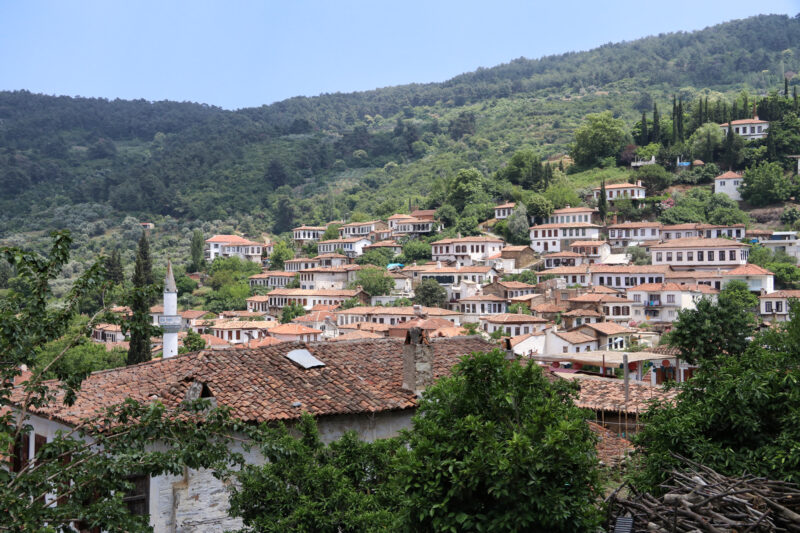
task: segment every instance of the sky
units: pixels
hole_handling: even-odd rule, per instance
[[[800,10],[800,0],[672,0],[668,2],[637,1],[511,0],[401,0],[282,0],[131,0],[0,0],[0,90],[25,90],[47,94],[132,99],[191,101],[233,109],[263,105],[291,97],[366,90],[393,85],[442,81],[480,67],[490,67],[522,56],[530,58],[590,49],[603,44],[669,32],[695,30],[729,20],[770,13],[796,15]]]

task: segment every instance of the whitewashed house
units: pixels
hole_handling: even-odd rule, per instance
[[[242,344],[246,344],[253,340],[266,337],[269,329],[278,325],[279,323],[275,321],[248,321],[230,320],[228,321],[219,321],[210,327],[211,335],[227,342],[231,345]]]
[[[479,326],[482,331],[491,334],[498,330],[503,332],[506,336],[514,336],[543,331],[546,327],[548,321],[542,318],[524,314],[506,313],[483,315],[479,319]]]
[[[640,180],[635,184],[626,183],[614,184],[605,184],[606,193],[606,197],[609,205],[613,207],[615,200],[625,199],[640,200],[645,198],[645,189],[642,185]],[[600,198],[601,187],[595,187],[593,190],[593,197],[596,201]]]
[[[609,225],[607,229],[608,233],[608,239],[612,247],[621,248],[626,248],[630,246],[642,246],[653,241],[660,241],[662,225],[660,222],[627,222],[623,223]]]
[[[481,317],[488,315],[497,315],[507,313],[508,309],[508,301],[504,298],[491,294],[478,294],[461,298],[458,303],[464,321],[470,323],[477,323]]]
[[[326,231],[326,226],[300,226],[292,230],[293,234],[293,240],[295,244],[301,247],[307,244],[319,241]]]
[[[495,215],[494,219],[501,220],[508,218],[516,207],[516,203],[510,202],[495,206],[494,211]]]
[[[445,239],[431,243],[432,251],[432,258],[434,262],[455,262],[462,266],[469,266],[479,263],[483,263],[493,256],[499,253],[505,247],[505,243],[502,239],[484,236],[472,236],[459,238]]]
[[[669,240],[685,238],[697,238],[705,236],[700,228],[701,224],[695,223],[684,223],[686,224],[667,225],[661,226],[661,239],[665,241]]]
[[[319,256],[312,258],[297,258],[284,261],[284,267],[285,271],[295,274],[302,270],[313,268],[320,266]]]
[[[749,252],[749,245],[732,240],[715,238],[683,238],[668,241],[651,246],[652,265],[668,265],[677,270],[705,270],[718,268],[728,270],[747,263]]]
[[[215,235],[205,241],[207,246],[205,251],[206,259],[212,261],[218,257],[237,257],[244,260],[260,263],[264,245],[235,235]]]
[[[585,262],[590,264],[599,263],[603,263],[611,254],[611,248],[608,242],[600,240],[591,240],[587,241],[573,241],[570,245],[570,251],[577,253],[586,258]]]
[[[248,277],[250,288],[263,287],[272,289],[285,287],[298,276],[297,272],[273,271],[268,271]]]
[[[727,122],[719,125],[724,135],[727,135],[729,127],[732,127],[735,134],[746,140],[753,140],[766,138],[769,127],[769,122],[764,120],[760,120],[754,110],[752,119],[745,119],[735,120],[729,123]]]
[[[571,251],[563,251],[550,253],[543,256],[544,264],[545,269],[550,269],[562,266],[575,266],[588,263],[588,258],[578,253]]]
[[[341,250],[344,255],[351,258],[357,257],[363,255],[364,247],[372,244],[371,239],[364,237],[353,237],[351,238],[344,238],[322,241],[317,242],[319,254],[325,254],[338,253],[337,250]]]
[[[763,291],[770,293],[774,291],[774,274],[771,272],[755,264],[745,264],[721,273],[723,280],[723,286],[734,280],[744,282],[748,287],[751,292],[761,293]]]
[[[374,221],[362,222],[354,222],[342,225],[339,229],[339,233],[340,239],[363,238],[369,239],[370,234],[382,230],[387,230],[388,233],[389,226],[385,222],[378,220],[372,220]]]
[[[568,249],[571,243],[577,241],[600,240],[600,226],[585,222],[546,224],[531,226],[529,229],[532,249],[539,253],[557,252]]]
[[[717,291],[705,285],[698,285],[692,286],[673,283],[648,283],[627,289],[627,298],[631,301],[632,319],[638,323],[644,322],[665,324],[670,324],[677,320],[679,311],[689,309],[695,309],[698,302],[703,298],[715,298]]]
[[[584,207],[570,207],[568,204],[566,207],[554,210],[551,215],[543,220],[543,224],[552,224],[585,223],[597,223],[598,211],[596,208]]]
[[[783,322],[789,320],[789,309],[791,301],[800,299],[800,290],[781,290],[768,293],[765,290],[759,297],[759,302],[761,319],[771,322]]]
[[[724,194],[733,200],[737,201],[741,201],[741,195],[739,189],[742,183],[742,175],[735,172],[728,171],[716,177],[714,183],[714,193],[719,193]]]

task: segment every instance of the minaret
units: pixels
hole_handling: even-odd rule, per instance
[[[177,309],[177,289],[170,260],[168,262],[164,285],[163,304],[164,309],[163,314],[159,319],[159,324],[163,330],[163,345],[162,350],[163,358],[172,357],[178,355],[178,333],[181,328],[181,318],[178,314]]]

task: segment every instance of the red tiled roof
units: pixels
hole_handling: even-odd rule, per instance
[[[509,289],[535,289],[536,286],[527,283],[516,281],[501,281],[497,283],[503,287]]]
[[[631,383],[629,387],[629,400],[626,405],[625,398],[624,384],[621,380],[601,379],[585,379],[580,382],[580,394],[575,403],[579,407],[596,410],[633,413],[646,411],[651,401],[663,401],[672,402],[679,392],[675,389],[666,389],[656,386],[649,386]]]
[[[795,298],[800,298],[800,290],[779,290],[768,294],[760,295],[759,298],[761,299],[784,298],[784,299]]]
[[[589,309],[575,309],[562,313],[562,317],[582,317],[587,316],[598,317],[602,317],[603,315],[596,311]]]
[[[186,310],[181,312],[180,313],[181,317],[185,319],[189,319],[189,320],[201,318],[210,312],[202,310]]]
[[[555,335],[559,337],[565,341],[571,344],[581,344],[589,342],[593,342],[597,340],[593,337],[576,331],[556,331]]]
[[[551,303],[543,303],[531,307],[531,310],[538,313],[558,313],[567,311],[567,307],[558,305]]]
[[[554,210],[552,215],[565,214],[575,213],[590,212],[596,212],[597,210],[596,208],[584,207],[568,207]]]
[[[343,334],[337,337],[333,337],[326,340],[329,342],[348,341],[354,340],[369,339],[374,339],[383,338],[386,336],[368,331],[360,330],[354,330]]]
[[[757,265],[747,263],[749,264],[742,265],[722,273],[723,276],[745,276],[768,275],[773,275],[773,273]]]
[[[757,117],[749,119],[741,119],[730,122],[730,124],[735,125],[752,124],[767,124],[770,122],[763,120],[761,120]],[[729,123],[727,122],[719,125],[720,127],[724,127],[729,125]]]
[[[732,171],[728,171],[716,177],[715,179],[737,179],[742,178],[742,175],[738,173]]]
[[[573,241],[570,245],[570,247],[589,247],[600,246],[608,242],[604,240],[589,240],[587,241]]]
[[[556,223],[536,225],[529,228],[531,230],[549,229],[568,228],[599,228],[600,226],[593,224],[585,222],[573,222],[571,223]]]
[[[255,242],[236,235],[215,235],[204,242],[211,243],[217,243],[236,246],[263,246],[263,243]]]
[[[611,335],[628,334],[633,333],[636,331],[612,322],[597,322],[593,323],[582,324],[581,327],[587,327],[597,331],[606,336]]]
[[[469,301],[469,302],[476,301],[498,301],[502,302],[506,301],[506,298],[491,294],[482,294],[478,295],[474,295],[469,297],[462,298],[458,301],[464,302]]]
[[[645,187],[634,184],[626,183],[621,183],[619,184],[606,184],[605,186],[606,190],[613,189],[629,188],[633,188],[644,189]],[[594,190],[601,190],[600,186],[592,188]]]
[[[661,228],[663,225],[659,222],[647,222],[649,221],[633,222],[629,221],[629,222],[620,223],[611,225],[608,226],[608,229],[617,229],[640,228]]]
[[[559,258],[563,257],[570,258],[583,257],[583,255],[575,252],[567,251],[561,251],[559,252],[555,252],[544,255],[544,259],[551,258]]]
[[[516,203],[512,202],[508,203],[507,203],[495,206],[495,209],[508,208],[514,208],[516,205]]]
[[[514,313],[501,313],[503,314],[491,315],[480,318],[490,323],[509,324],[536,323],[546,323],[548,320],[530,315]]]
[[[284,323],[269,329],[269,335],[285,335],[308,334],[320,334],[322,331],[304,326],[302,324],[290,323]]]
[[[158,398],[168,408],[175,408],[184,400],[189,386],[194,382],[204,383],[220,405],[230,407],[232,416],[250,422],[297,419],[304,411],[316,416],[325,415],[370,413],[415,408],[418,403],[414,393],[401,389],[403,339],[373,339],[360,341],[300,343],[287,342],[256,349],[209,350],[93,373],[84,380],[73,405],[63,405],[64,393],[55,381],[47,382],[56,396],[50,405],[31,409],[36,414],[73,425],[129,398],[143,403]],[[432,340],[435,377],[446,376],[464,354],[492,349],[493,345],[476,336]],[[307,349],[326,366],[304,370],[285,357],[293,349]]]
[[[653,245],[652,248],[656,249],[679,248],[717,248],[740,247],[747,247],[747,244],[728,239],[718,238],[702,238],[688,237],[690,238],[673,239],[660,244]]]

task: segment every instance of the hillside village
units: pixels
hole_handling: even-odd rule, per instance
[[[98,226],[90,239],[76,245],[68,234],[54,234],[50,263],[16,248],[2,249],[3,298],[31,298],[34,304],[2,307],[0,348],[20,355],[4,377],[0,419],[10,427],[5,475],[22,478],[42,465],[50,488],[39,496],[49,520],[79,531],[100,531],[90,519],[57,515],[59,506],[75,505],[78,483],[61,467],[74,458],[91,463],[91,446],[60,447],[63,435],[76,433],[120,453],[114,472],[128,485],[120,492],[94,471],[77,508],[90,508],[103,492],[125,494],[115,502],[157,532],[224,531],[275,523],[260,505],[261,492],[287,490],[286,514],[310,504],[305,488],[347,492],[341,479],[329,480],[349,452],[367,472],[354,494],[371,501],[394,489],[414,495],[414,483],[428,475],[440,482],[449,459],[434,458],[424,420],[456,420],[452,440],[467,436],[455,470],[476,458],[463,458],[491,440],[495,455],[518,452],[541,479],[555,480],[543,493],[523,493],[528,502],[553,496],[571,520],[613,527],[636,515],[640,531],[667,531],[635,514],[661,505],[689,521],[710,501],[743,502],[731,496],[680,500],[689,513],[654,497],[625,515],[613,499],[644,498],[627,476],[641,475],[653,490],[686,455],[704,475],[718,474],[699,462],[741,463],[739,484],[775,479],[785,469],[788,479],[767,485],[793,491],[799,456],[782,450],[767,452],[748,441],[741,456],[713,448],[702,431],[659,419],[656,406],[676,412],[696,404],[708,411],[686,416],[731,439],[754,439],[767,449],[778,439],[764,427],[796,427],[795,412],[774,414],[768,405],[795,406],[796,301],[800,298],[800,108],[797,94],[800,76],[787,70],[778,88],[725,94],[700,91],[693,102],[673,94],[671,115],[648,96],[640,121],[625,121],[609,110],[584,115],[567,150],[549,154],[529,146],[507,151],[497,169],[460,164],[421,195],[416,191],[365,207],[361,196],[346,209],[300,203],[286,186],[264,225],[242,212],[240,225],[222,221],[181,227],[171,217],[125,218],[122,229]],[[769,504],[761,491],[737,529],[781,532],[769,521],[796,517],[797,500]],[[465,511],[446,518],[470,531],[470,505],[483,518],[513,496],[510,488],[465,490]],[[424,451],[405,489],[385,488],[380,453],[407,461],[415,452],[412,442]],[[101,256],[101,244],[120,237],[138,243],[134,265],[126,265],[131,250],[112,248],[94,268],[68,263],[70,247]],[[484,419],[461,426],[451,411],[429,415],[439,405],[466,413],[466,402],[492,397],[487,411],[505,412],[504,424]],[[449,125],[452,140],[469,143],[477,117],[461,113]],[[533,404],[544,431],[529,442],[517,417]],[[309,477],[299,482],[269,477],[282,459]],[[447,492],[481,477],[475,465],[444,482]],[[418,143],[413,122],[398,116],[392,136]],[[180,430],[148,419],[159,409],[179,414]],[[23,342],[23,324],[53,324],[54,335],[36,332]],[[785,353],[786,379],[776,378],[770,352]],[[724,307],[729,323],[689,323]],[[500,486],[516,477],[508,461],[494,479]],[[130,431],[137,448],[117,448],[113,439]],[[538,457],[534,446],[558,440],[554,455]],[[358,518],[396,525],[370,507]],[[604,470],[602,480],[583,470],[589,457]],[[144,419],[164,434],[129,430]],[[338,514],[344,497],[312,519]],[[650,444],[644,468],[630,458]],[[547,401],[516,401],[533,390]],[[451,438],[444,426],[432,429],[436,438]],[[763,385],[749,363],[770,376]],[[415,530],[438,530],[422,519]],[[223,455],[237,473],[220,467]],[[513,381],[530,370],[524,386]],[[380,171],[392,177],[391,160]],[[725,418],[739,415],[751,425]]]

